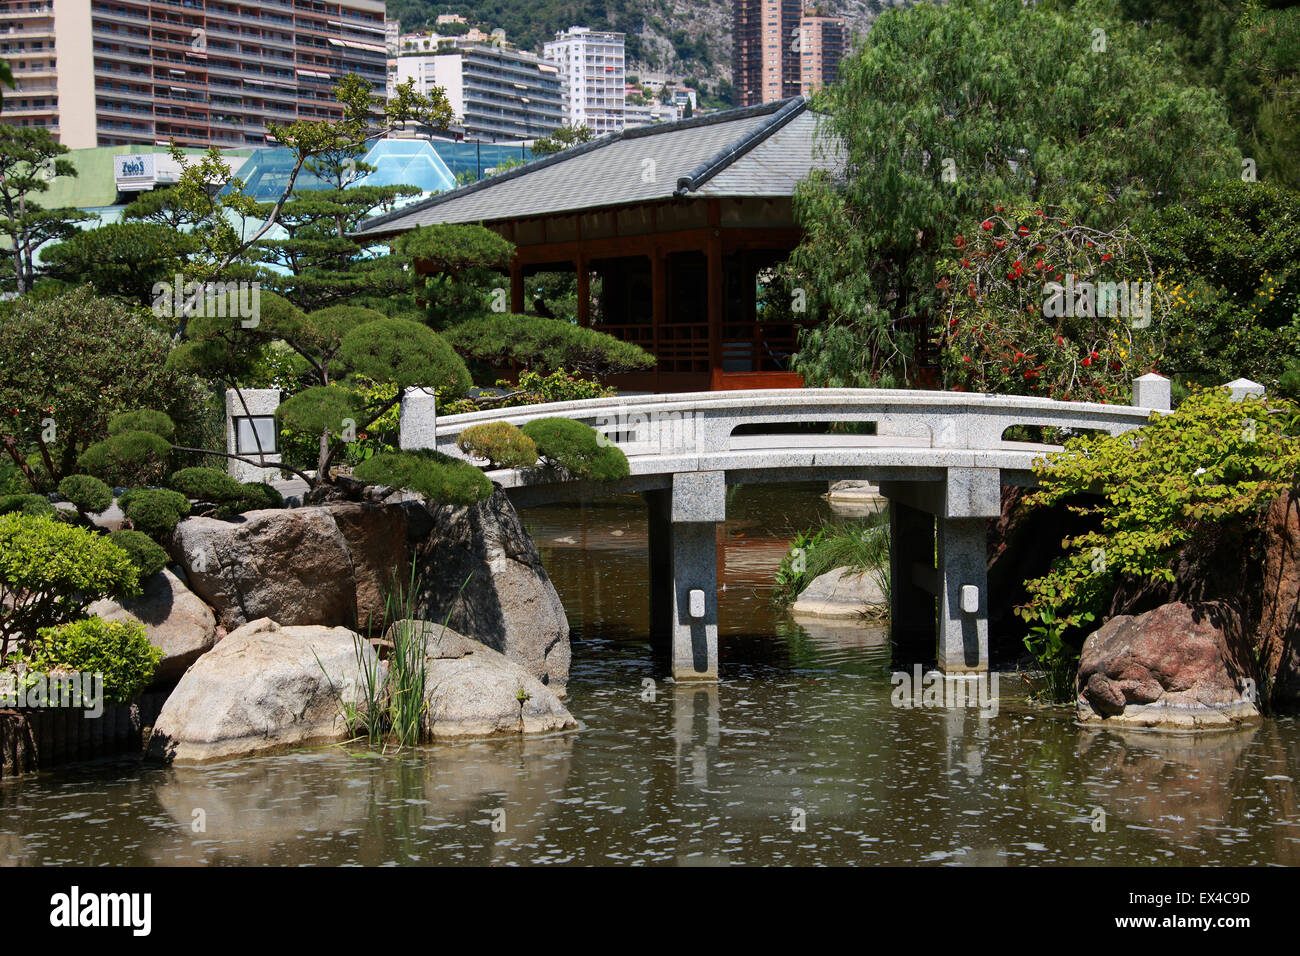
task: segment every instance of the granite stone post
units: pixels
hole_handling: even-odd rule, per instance
[[[717,547],[716,542],[717,524],[725,519],[726,486],[724,472],[694,472],[674,475],[671,496],[672,578],[672,674],[676,681],[716,681],[718,674]]]
[[[937,522],[939,592],[937,666],[945,674],[978,673],[988,671],[987,519],[983,517],[940,518]]]

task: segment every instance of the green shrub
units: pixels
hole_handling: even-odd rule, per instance
[[[9,514],[16,513],[31,516],[54,516],[56,510],[46,497],[37,494],[25,493],[0,496],[0,514]]]
[[[493,485],[480,470],[467,463],[433,451],[378,453],[354,469],[354,477],[365,482],[410,490],[440,504],[472,504],[490,497],[493,492]]]
[[[60,495],[75,506],[82,515],[104,512],[112,503],[113,497],[111,489],[100,480],[90,475],[71,475],[59,482],[58,489]]]
[[[126,517],[135,529],[143,532],[156,540],[167,538],[182,518],[189,514],[190,500],[182,493],[165,489],[131,489],[118,500]]]
[[[620,449],[611,444],[602,444],[599,433],[588,425],[565,418],[547,418],[531,421],[522,428],[523,433],[534,441],[540,457],[549,465],[561,468],[573,476],[598,481],[615,481],[628,477],[629,469],[626,457]]]
[[[166,473],[172,445],[167,440],[150,431],[126,431],[90,446],[78,459],[78,466],[85,472],[114,486],[146,485],[157,484]]]
[[[139,580],[143,582],[164,568],[168,560],[168,553],[144,533],[132,530],[119,530],[108,535],[108,540],[126,552],[132,563],[139,573]]]
[[[145,627],[137,621],[108,621],[96,616],[41,630],[23,657],[29,669],[46,673],[67,669],[83,674],[102,674],[104,699],[108,703],[126,703],[136,698],[150,683],[162,658],[162,650],[150,644]]]
[[[506,391],[510,397],[501,403],[501,408],[552,402],[572,401],[615,396],[618,390],[603,384],[597,380],[576,375],[563,368],[546,375],[526,370],[519,375],[517,381],[513,383],[503,379],[497,381],[495,386]]]
[[[0,516],[0,660],[7,654],[13,639],[34,639],[38,629],[65,623],[81,615],[88,604],[103,597],[122,597],[138,592],[138,572],[126,552],[105,537],[82,527],[59,522],[51,518],[13,514]]]
[[[241,496],[243,488],[239,482],[224,471],[209,467],[192,467],[173,472],[168,481],[168,486],[192,499],[207,502],[220,503],[235,500]]]
[[[239,485],[239,493],[237,497],[221,505],[216,511],[216,517],[227,518],[253,510],[279,509],[284,507],[284,498],[272,485],[260,482],[251,482]]]
[[[107,431],[110,437],[132,432],[144,431],[157,435],[171,442],[175,433],[175,427],[170,417],[163,412],[147,409],[140,409],[120,413],[110,420]]]
[[[464,430],[457,438],[457,445],[460,450],[474,457],[488,460],[490,469],[532,467],[538,460],[537,444],[517,427],[507,422],[493,422],[472,426]]]
[[[656,363],[653,356],[635,344],[622,341],[608,334],[558,319],[512,314],[489,314],[466,321],[447,330],[443,336],[459,353],[498,367],[517,365],[546,375],[565,368],[587,376],[650,368]]]

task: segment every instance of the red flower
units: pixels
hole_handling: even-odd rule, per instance
[[[962,235],[958,235],[954,240],[955,246],[959,249],[964,248],[966,244],[966,241]]]
[[[1038,270],[1043,270],[1045,267],[1043,259],[1038,259],[1035,263],[1034,268]]]
[[[1090,366],[1092,361],[1091,358],[1084,358],[1081,363],[1082,366]]]
[[[987,220],[981,223],[981,228],[986,231],[993,229],[993,224],[991,220]]]
[[[1098,359],[1099,357],[1098,353],[1094,350],[1090,352],[1090,358],[1094,360]]]
[[[1006,247],[1006,240],[995,240],[995,248],[1000,250]]]
[[[1108,253],[1101,255],[1101,261],[1109,261],[1112,257],[1112,255]]]
[[[1004,207],[1002,205],[998,205],[994,207],[996,212],[1000,212],[1004,211]]]
[[[971,263],[969,259],[964,256],[961,261],[962,266],[967,269],[971,268]]]
[[[962,360],[963,362],[967,364],[971,362],[971,359],[969,355],[963,355]]]
[[[1027,236],[1030,231],[1028,227],[1022,226],[1017,229],[1017,233],[1022,236]]]
[[[1056,338],[1056,342],[1059,347],[1063,347],[1065,343],[1063,337],[1058,335]]]

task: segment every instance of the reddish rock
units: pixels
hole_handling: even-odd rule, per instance
[[[335,523],[342,534],[350,557],[355,593],[356,622],[363,631],[383,624],[386,598],[395,585],[404,585],[410,581],[410,551],[407,540],[407,511],[401,507],[370,504],[333,505],[330,510]]]
[[[1171,603],[1139,615],[1120,615],[1112,618],[1086,639],[1082,650],[1078,679],[1077,713],[1081,721],[1180,730],[1228,728],[1259,720],[1260,715],[1250,690],[1251,660],[1235,614],[1221,606]]]
[[[1286,493],[1273,502],[1264,519],[1264,560],[1261,615],[1258,634],[1265,669],[1273,678],[1273,692],[1275,700],[1293,702],[1300,700],[1300,620],[1297,615],[1300,596],[1300,497]]]

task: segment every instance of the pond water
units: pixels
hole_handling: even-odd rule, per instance
[[[675,685],[656,670],[648,641],[644,508],[636,497],[524,513],[571,618],[575,659],[566,702],[585,729],[547,739],[431,746],[402,757],[376,757],[362,749],[331,747],[194,768],[158,768],[123,759],[0,781],[0,861],[19,864],[678,864],[1300,864],[1300,721],[1278,718],[1246,732],[1197,738],[1083,730],[1066,710],[1028,707],[1018,678],[1004,676],[998,712],[894,707],[887,635],[877,627],[798,624],[769,601],[772,574],[794,533],[829,515],[818,485],[739,488],[732,494],[721,562],[721,685]]]

